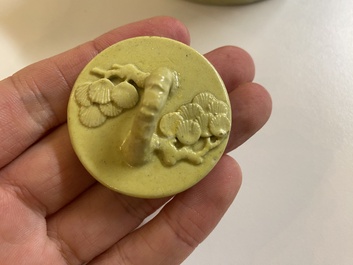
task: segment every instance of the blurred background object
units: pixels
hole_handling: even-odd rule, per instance
[[[189,0],[195,2],[207,4],[220,5],[239,5],[248,4],[256,2],[262,1],[264,0]]]

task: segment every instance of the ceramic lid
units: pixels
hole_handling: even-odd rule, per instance
[[[170,39],[159,37],[138,37],[119,42],[98,54],[83,70],[77,79],[71,94],[68,107],[68,124],[71,141],[77,155],[84,166],[94,178],[107,187],[121,193],[135,197],[154,198],[170,196],[185,190],[200,181],[215,165],[223,153],[227,143],[231,124],[231,111],[227,92],[220,77],[212,65],[200,54],[185,44]]]

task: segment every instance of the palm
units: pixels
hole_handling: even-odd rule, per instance
[[[109,45],[123,39],[140,35],[158,35],[173,38],[188,43],[188,36],[184,27],[174,20],[167,18],[156,18],[123,27],[102,36],[94,41],[60,55],[28,67],[0,83],[0,150],[0,264],[113,264],[155,264],[180,264],[211,231],[220,219],[237,193],[241,180],[241,175],[238,166],[230,157],[224,156],[210,174],[196,186],[174,197],[153,220],[137,229],[144,219],[166,203],[168,199],[143,200],[114,193],[95,182],[78,161],[71,147],[66,126],[66,107],[71,87],[81,69],[95,54]],[[220,73],[228,87],[233,108],[234,123],[237,129],[233,131],[228,147],[228,151],[233,149],[247,139],[265,123],[270,113],[270,98],[261,86],[251,83],[254,73],[251,59],[245,52],[233,47],[224,47],[211,52],[207,56]],[[213,185],[217,176],[217,185]]]

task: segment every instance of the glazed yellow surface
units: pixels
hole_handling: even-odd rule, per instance
[[[203,162],[199,164],[190,163],[186,160],[182,160],[171,166],[163,163],[157,154],[150,157],[148,162],[140,166],[130,166],[124,159],[121,148],[130,131],[140,103],[136,107],[125,110],[117,117],[107,118],[103,125],[92,128],[86,126],[80,122],[80,106],[75,99],[75,90],[85,83],[91,83],[99,79],[96,75],[92,74],[92,69],[109,69],[113,64],[125,65],[132,64],[145,73],[149,73],[163,66],[177,72],[179,85],[176,91],[172,92],[164,106],[161,115],[174,112],[182,105],[189,104],[196,95],[206,92],[215,95],[217,99],[224,102],[229,106],[228,94],[220,77],[211,64],[200,54],[188,46],[170,39],[155,37],[139,37],[120,42],[103,51],[98,55],[87,65],[79,76],[74,86],[70,99],[68,109],[68,124],[70,136],[74,149],[82,163],[92,176],[104,185],[118,192],[136,197],[153,198],[170,196],[185,190],[198,182],[213,168],[223,153],[228,140],[228,134],[217,147],[209,151],[203,158]],[[231,122],[230,110],[226,116]],[[142,99],[144,93],[142,89],[139,93]],[[155,134],[161,137],[161,132],[157,130]]]

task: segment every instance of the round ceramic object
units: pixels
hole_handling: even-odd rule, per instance
[[[78,158],[94,178],[107,187],[121,193],[132,196],[146,198],[154,198],[170,196],[185,190],[198,182],[209,173],[224,152],[230,131],[231,111],[227,92],[221,78],[211,64],[200,54],[185,44],[167,38],[155,37],[138,37],[119,42],[100,53],[83,69],[75,84],[70,97],[68,108],[68,124],[71,141]]]
[[[191,0],[191,1],[208,4],[219,5],[241,5],[253,3],[258,2],[263,0]]]

